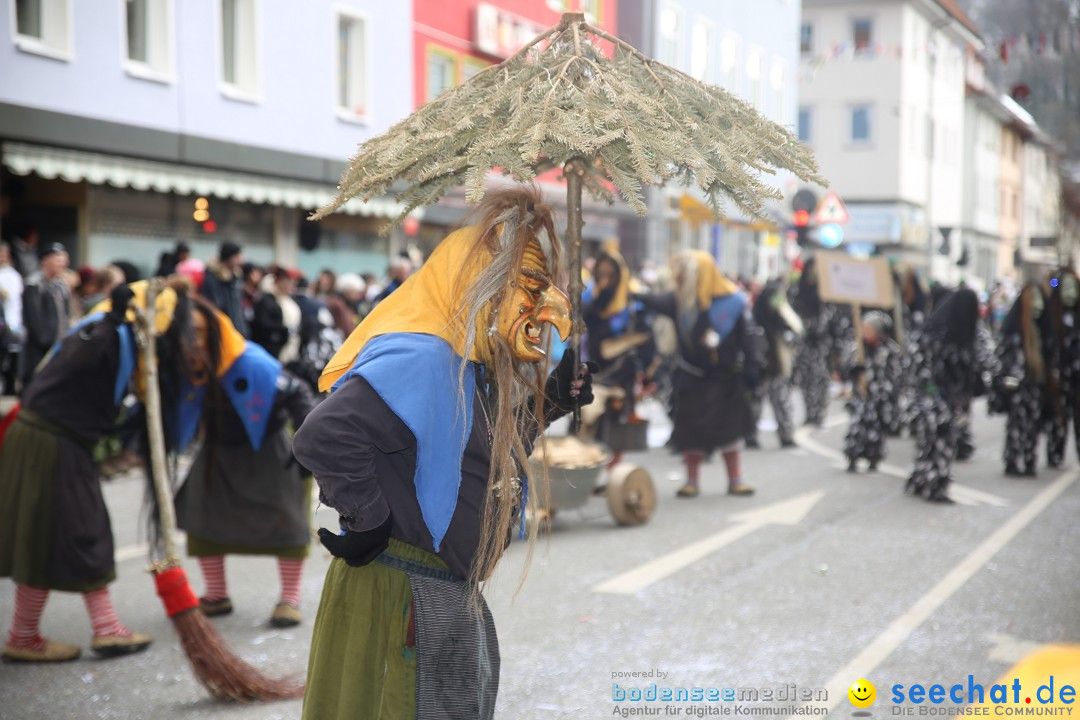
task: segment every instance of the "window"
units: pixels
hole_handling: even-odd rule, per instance
[[[797,135],[800,142],[809,143],[812,141],[812,109],[805,107],[800,107],[798,113]]]
[[[150,79],[167,79],[172,73],[172,61],[171,0],[123,0],[125,8],[127,51],[127,61],[126,68],[129,73]]]
[[[363,17],[339,12],[337,20],[338,57],[337,62],[338,77],[337,98],[337,106],[340,115],[348,117],[363,117],[368,114],[367,97],[366,26]]]
[[[431,101],[447,90],[468,80],[491,64],[487,61],[470,55],[462,55],[448,48],[433,44],[429,44],[426,51],[427,91],[426,101]]]
[[[787,97],[785,85],[786,77],[786,66],[782,58],[774,58],[770,73],[770,85],[772,97],[772,117],[778,124],[785,125],[788,119],[786,115],[787,109]]]
[[[602,0],[581,0],[580,6],[582,11],[586,16],[586,20],[592,24],[598,24],[601,19]]]
[[[479,72],[489,66],[490,63],[476,58],[467,56],[463,58],[461,83],[470,79]]]
[[[740,40],[738,36],[731,33],[725,33],[721,48],[721,81],[725,89],[734,94],[738,94],[739,74],[738,70],[740,50]]]
[[[852,24],[853,40],[856,52],[865,52],[870,49],[872,41],[872,31],[873,25],[871,20],[867,19],[855,19]]]
[[[762,52],[757,49],[750,49],[747,54],[746,71],[748,80],[747,95],[746,99],[759,111],[763,111],[764,99],[764,85]]]
[[[457,56],[453,52],[430,46],[427,51],[427,101],[431,101],[456,84],[457,68]]]
[[[70,0],[15,0],[15,17],[16,25],[15,42],[18,49],[64,60],[70,59],[72,46],[71,35],[71,7]]]
[[[256,0],[221,0],[222,78],[226,95],[240,99],[252,99],[258,92],[257,53],[257,33]]]
[[[868,143],[871,139],[871,107],[868,105],[858,105],[851,108],[851,142],[856,143]]]
[[[714,45],[712,24],[702,18],[696,18],[691,31],[691,44],[690,75],[696,79],[708,82],[711,74],[709,70],[711,57],[710,48]]]
[[[679,38],[681,31],[681,14],[677,8],[667,5],[661,10],[659,27],[660,33],[658,48],[658,60],[677,68],[679,59]]]
[[[800,52],[805,55],[811,54],[813,51],[813,25],[808,22],[802,22],[800,30]]]

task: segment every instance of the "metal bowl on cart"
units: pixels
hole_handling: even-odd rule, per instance
[[[621,462],[612,467],[605,486],[600,481],[611,458],[610,451],[604,446],[597,443],[583,441],[573,436],[547,437],[545,443],[550,483],[550,506],[552,517],[557,511],[582,508],[594,495],[603,494],[607,500],[608,509],[619,526],[641,526],[651,519],[656,507],[656,492],[650,475],[646,470],[631,463]],[[540,474],[541,451],[539,447],[530,460],[531,474]]]

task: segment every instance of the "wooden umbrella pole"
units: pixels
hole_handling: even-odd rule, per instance
[[[158,376],[158,367],[154,337],[156,322],[156,299],[162,288],[162,281],[156,277],[149,282],[146,298],[146,307],[142,314],[142,340],[144,391],[144,402],[147,415],[148,437],[154,490],[157,501],[166,565],[179,564],[179,557],[175,533],[176,523],[175,511],[168,479]]]
[[[581,236],[583,224],[581,203],[583,178],[586,170],[584,160],[578,156],[568,161],[564,167],[567,189],[567,208],[568,214],[566,235],[570,256],[570,265],[569,291],[573,316],[570,346],[574,353],[577,361],[581,362],[581,339],[583,328],[581,301],[583,287],[582,278],[582,261]],[[571,434],[576,433],[580,426],[580,408],[575,406],[571,423]]]

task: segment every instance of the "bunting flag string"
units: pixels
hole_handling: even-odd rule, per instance
[[[1080,25],[1073,24],[1041,32],[1031,32],[1012,35],[987,41],[986,50],[981,54],[984,60],[991,62],[1011,63],[1035,57],[1062,57],[1080,55]],[[939,50],[936,44],[928,42],[917,45],[891,44],[878,42],[870,43],[860,43],[850,41],[830,44],[818,52],[804,53],[802,57],[802,67],[814,73],[824,64],[841,61],[865,61],[883,59],[901,60],[908,58],[915,60],[936,56]]]

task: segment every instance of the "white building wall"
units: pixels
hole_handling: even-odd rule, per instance
[[[738,0],[643,0],[651,14],[651,35],[644,44],[651,55],[709,83],[719,85],[748,102],[768,118],[795,131],[798,114],[798,93],[800,4],[794,0],[755,0],[752,13]],[[650,199],[650,213],[661,213],[663,218],[650,224],[649,248],[653,262],[666,263],[669,253],[688,246],[718,252],[720,265],[726,273],[764,276],[776,274],[781,266],[781,244],[764,232],[744,224],[736,207],[727,208],[736,223],[725,225],[716,232],[710,223],[696,228],[678,222],[678,213],[670,208],[686,189],[675,185],[657,191]],[[796,189],[795,179],[787,172],[763,177],[763,181],[790,197]],[[642,0],[619,0],[629,8]],[[787,202],[777,205],[777,212],[784,212]]]
[[[411,36],[411,2],[379,2],[375,0],[306,0],[302,2],[255,1],[257,89],[250,99],[232,99],[221,88],[220,0],[171,0],[166,3],[171,19],[172,72],[159,79],[144,79],[126,70],[125,3],[120,0],[76,0],[70,2],[72,46],[68,59],[57,59],[18,49],[14,40],[14,0],[5,1],[0,20],[0,102],[119,123],[338,160],[350,158],[361,140],[381,133],[411,110],[412,69]],[[337,64],[337,10],[345,8],[366,21],[368,117],[362,120],[341,120],[336,112]]]
[[[818,158],[822,174],[845,200],[894,200],[899,194],[900,159],[903,153],[899,101],[901,94],[901,63],[893,52],[825,61],[816,71],[804,65],[800,94],[800,106],[810,112],[812,128],[809,143]],[[850,41],[854,18],[867,18],[873,20],[873,41],[894,48],[901,44],[901,3],[864,2],[829,6],[806,6],[802,21],[813,26],[814,56],[833,45]],[[854,143],[851,139],[852,107],[865,104],[871,108],[871,140],[865,143]]]

